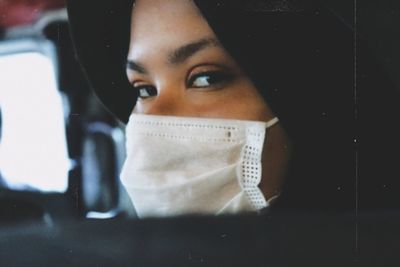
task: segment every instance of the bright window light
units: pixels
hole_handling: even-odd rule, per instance
[[[2,178],[11,189],[36,189],[42,191],[50,191],[65,192],[67,188],[70,163],[67,150],[63,109],[61,96],[57,88],[55,70],[52,60],[43,54],[35,52],[22,53],[0,56],[0,106],[2,118],[0,148],[0,169]]]

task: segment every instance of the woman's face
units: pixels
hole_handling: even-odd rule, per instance
[[[138,90],[139,98],[133,112],[143,114],[217,118],[262,121],[269,121],[274,115],[253,84],[219,42],[217,37],[192,1],[188,0],[137,0],[133,11],[132,18],[130,48],[128,56],[127,75],[134,89]],[[279,192],[285,173],[289,156],[287,136],[281,126],[277,124],[268,130],[263,153],[263,175],[260,187],[267,198],[274,196]]]

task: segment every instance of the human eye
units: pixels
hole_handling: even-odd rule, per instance
[[[133,84],[133,86],[138,92],[139,98],[142,99],[146,99],[157,95],[157,90],[154,86],[148,85],[142,84],[144,85],[137,85]]]
[[[223,84],[232,80],[232,75],[226,72],[222,71],[206,71],[204,72],[198,73],[193,75],[189,78],[187,86],[191,88],[206,88],[215,87]]]

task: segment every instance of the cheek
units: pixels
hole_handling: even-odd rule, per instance
[[[250,84],[242,83],[236,83],[232,86],[230,86],[221,90],[209,92],[189,92],[187,97],[189,105],[191,105],[193,109],[195,109],[197,114],[207,117],[212,117],[230,119],[250,120],[257,121],[267,121],[273,118],[274,116],[270,109],[262,97],[261,97],[256,88]]]

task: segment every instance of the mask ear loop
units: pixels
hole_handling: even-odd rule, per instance
[[[280,193],[279,193],[275,195],[266,200],[268,204],[268,206],[272,204],[280,195]]]
[[[267,122],[266,123],[266,128],[270,128],[271,127],[280,121],[279,120],[277,117],[274,117],[274,118],[270,120]]]

